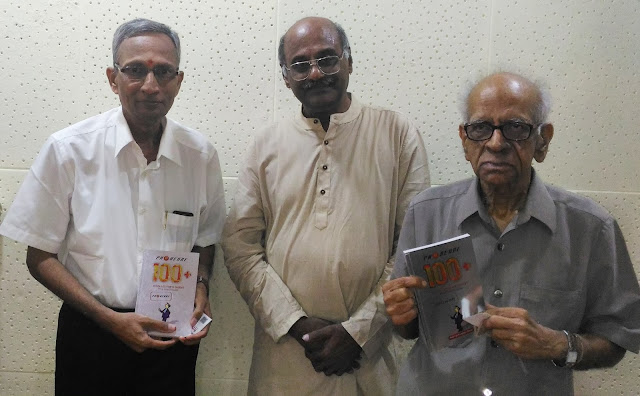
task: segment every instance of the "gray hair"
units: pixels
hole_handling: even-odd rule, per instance
[[[125,39],[145,34],[146,33],[157,33],[166,35],[171,39],[176,49],[177,66],[179,66],[180,60],[180,40],[177,32],[173,30],[166,25],[158,22],[142,18],[138,18],[124,23],[117,28],[114,34],[112,44],[113,64],[117,63],[117,57],[120,46]]]
[[[343,51],[343,56],[350,57],[350,44],[346,33],[342,26],[335,22],[331,21],[338,34]],[[280,66],[285,66],[286,60],[284,48],[285,37],[288,31],[281,36],[279,43],[278,50],[278,57]]]
[[[529,82],[535,89],[538,95],[537,101],[532,112],[532,122],[535,124],[542,124],[547,122],[551,106],[551,98],[550,94],[541,81],[532,81],[518,74],[510,72],[499,72],[497,73],[492,73],[479,79],[474,83],[468,83],[465,87],[459,100],[460,106],[460,111],[463,117],[465,123],[470,121],[469,106],[469,97],[472,91],[480,82],[494,74],[507,73],[521,78]]]

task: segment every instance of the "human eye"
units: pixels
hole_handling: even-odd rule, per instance
[[[503,125],[503,131],[507,138],[515,140],[522,140],[528,138],[529,135],[532,128],[532,126],[526,123],[514,121],[508,122]]]
[[[145,77],[148,72],[148,70],[145,66],[137,64],[133,64],[135,65],[129,65],[123,68],[122,71],[129,76],[134,79],[140,79]]]
[[[328,56],[321,58],[317,59],[317,63],[319,67],[324,68],[329,67],[333,67],[338,63],[339,59],[337,56]]]
[[[173,67],[169,66],[157,66],[154,70],[154,74],[158,80],[166,80],[170,79],[176,74],[176,70]]]
[[[290,69],[295,72],[298,73],[306,73],[310,68],[310,63],[307,61],[301,61],[303,62],[298,62],[291,64]]]

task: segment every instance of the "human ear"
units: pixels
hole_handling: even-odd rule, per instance
[[[552,140],[554,133],[554,128],[551,123],[547,123],[540,126],[541,129],[538,137],[537,137],[535,150],[534,157],[536,161],[540,163],[543,162],[547,154],[550,142]]]
[[[116,73],[115,69],[112,67],[108,67],[106,70],[106,74],[108,79],[111,90],[116,94],[118,94],[118,87],[115,81]]]
[[[464,130],[464,125],[460,123],[459,128],[459,136],[462,142],[462,145],[465,156],[465,158],[468,162],[470,160],[468,154],[466,145],[468,138]]]

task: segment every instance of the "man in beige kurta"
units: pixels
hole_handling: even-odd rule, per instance
[[[257,135],[249,146],[244,167],[240,170],[235,200],[226,224],[224,240],[225,261],[231,278],[246,301],[256,321],[253,357],[249,381],[249,394],[271,394],[384,395],[393,393],[397,374],[395,355],[390,345],[391,329],[382,300],[381,285],[388,279],[403,216],[411,198],[428,186],[429,180],[426,152],[419,132],[406,117],[396,112],[362,105],[346,90],[352,63],[346,36],[339,26],[324,18],[306,18],[293,25],[283,37],[279,48],[285,83],[302,103],[302,113],[267,128]]]

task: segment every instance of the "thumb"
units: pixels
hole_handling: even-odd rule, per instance
[[[313,343],[317,342],[322,341],[330,337],[331,333],[331,326],[326,326],[324,327],[306,334],[302,336],[302,340],[308,343]]]
[[[172,324],[165,322],[157,320],[149,319],[144,325],[145,330],[149,331],[149,330],[162,332],[167,333],[172,333],[176,331],[176,326]]]

